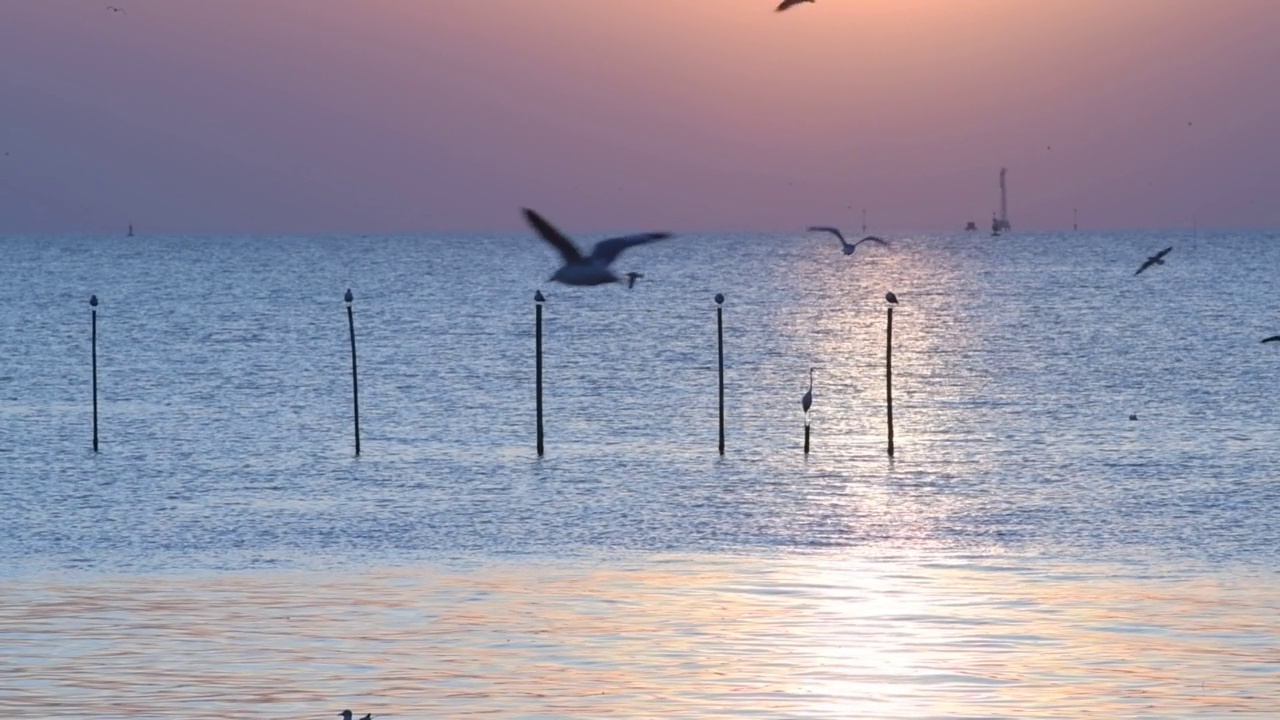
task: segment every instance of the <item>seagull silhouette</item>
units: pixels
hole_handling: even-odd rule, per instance
[[[608,267],[626,248],[672,237],[670,233],[663,232],[638,234],[606,239],[597,243],[589,256],[583,256],[570,240],[535,211],[525,208],[523,212],[527,221],[541,237],[559,251],[565,263],[550,279],[567,285],[590,286],[621,281]]]
[[[114,6],[107,6],[107,9],[113,12],[121,13],[127,15],[127,13],[124,9]]]
[[[1160,251],[1146,260],[1135,273],[1135,275],[1140,274],[1152,265],[1163,265],[1165,260],[1161,259],[1173,249],[1171,246]]]
[[[898,304],[898,300],[893,292],[886,292],[885,298],[887,302],[894,305]]]
[[[1260,342],[1264,343],[1275,342],[1280,342],[1280,335],[1276,335],[1264,339]]]
[[[628,284],[627,286],[629,289],[634,287],[636,280],[644,277],[642,273],[634,272],[628,272],[624,275],[628,280]]]
[[[812,3],[816,0],[783,0],[776,8],[775,12],[782,12],[796,5],[803,3]]]
[[[806,229],[811,232],[826,232],[832,234],[839,239],[844,255],[852,255],[855,251],[858,245],[868,241],[879,244],[884,246],[888,246],[888,242],[876,236],[867,236],[860,240],[854,243],[847,242],[841,232],[836,228],[828,226],[811,226]]]

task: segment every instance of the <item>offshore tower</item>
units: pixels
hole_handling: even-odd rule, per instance
[[[993,231],[1011,231],[1011,226],[1008,217],[1006,180],[1007,168],[1001,168],[999,175],[1000,201],[1000,212],[998,217],[993,223]]]

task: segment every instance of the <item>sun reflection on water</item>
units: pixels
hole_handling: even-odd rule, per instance
[[[0,608],[1,709],[67,718],[143,717],[204,718],[220,713],[272,718],[324,717],[347,705],[386,718],[550,715],[568,717],[911,717],[973,715],[1026,718],[1100,713],[1206,717],[1278,706],[1280,607],[1274,576],[1227,582],[1177,576],[1144,578],[1104,568],[1004,566],[996,560],[918,555],[780,558],[674,557],[597,561],[489,561],[476,565],[378,569],[354,574],[262,573],[86,579],[23,579],[5,588]]]

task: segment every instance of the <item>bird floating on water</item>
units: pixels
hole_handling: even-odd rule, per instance
[[[629,289],[634,287],[636,280],[644,277],[642,273],[632,271],[625,274],[628,280],[628,284],[627,286]]]
[[[1163,265],[1164,261],[1163,258],[1174,248],[1168,247],[1149,257],[1146,260],[1135,273],[1135,275],[1140,274],[1152,265]]]
[[[887,302],[894,305],[898,304],[898,300],[893,292],[886,292],[885,298]]]
[[[1131,413],[1129,417],[1130,422],[1131,421],[1137,421],[1138,417],[1136,413]]]
[[[796,5],[803,3],[812,3],[816,0],[784,0],[776,7],[775,12],[782,12]]]
[[[347,709],[338,714],[345,720],[352,720],[353,714],[351,710]],[[368,713],[359,720],[372,720],[372,713]]]
[[[813,394],[813,375],[815,368],[811,367],[809,373],[809,384],[808,389],[802,398],[802,407],[806,417],[806,426],[807,424],[807,417],[812,404]]]
[[[847,242],[842,233],[836,228],[828,226],[811,226],[806,229],[811,232],[826,232],[831,234],[838,238],[841,244],[844,255],[852,255],[855,251],[857,246],[865,242],[871,242],[879,244],[883,246],[888,246],[888,242],[876,236],[869,235],[854,243]]]
[[[559,251],[565,263],[550,279],[567,285],[590,286],[621,281],[608,267],[626,248],[672,237],[670,233],[662,232],[645,233],[606,239],[597,243],[589,256],[584,256],[570,240],[535,211],[525,208],[523,212],[527,221],[543,239]]]
[[[1276,335],[1264,339],[1260,342],[1264,343],[1275,342],[1280,342],[1280,335]]]

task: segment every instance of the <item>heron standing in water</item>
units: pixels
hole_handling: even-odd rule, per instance
[[[815,368],[811,367],[809,373],[809,386],[802,398],[802,408],[805,415],[805,421],[806,427],[809,423],[809,413],[812,405],[813,393],[813,375]]]

